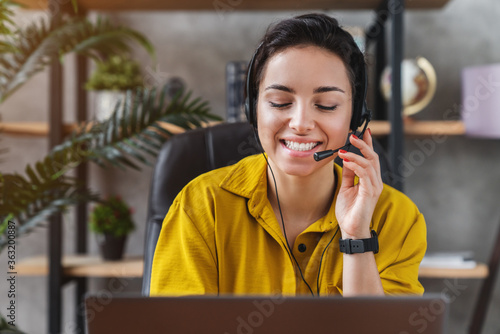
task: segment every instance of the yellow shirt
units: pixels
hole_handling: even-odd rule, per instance
[[[285,239],[267,196],[267,175],[266,162],[261,154],[245,158],[234,165],[209,172],[198,177],[187,185],[175,199],[164,221],[157,245],[153,262],[150,295],[218,294],[266,294],[281,294],[285,295],[310,294],[309,290],[300,277],[295,264],[287,249]],[[423,294],[423,288],[418,280],[418,268],[426,249],[426,228],[424,218],[410,199],[390,186],[385,185],[373,215],[371,226],[379,236],[380,251],[375,257],[384,290],[387,294]],[[335,164],[336,183],[337,187],[333,203],[327,215],[312,224],[296,238],[293,252],[302,269],[305,278],[315,294],[326,295],[342,293],[342,277],[343,253],[339,252],[338,240],[341,233],[337,234],[322,257],[323,251],[334,235],[338,225],[335,214],[335,203],[341,182],[342,168]],[[305,244],[301,247],[302,253],[297,249],[299,244]]]

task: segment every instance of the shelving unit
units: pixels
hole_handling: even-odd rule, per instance
[[[465,128],[462,121],[427,121],[403,120],[403,131],[406,136],[430,136],[437,135],[460,136],[465,134]],[[0,123],[0,131],[5,134],[10,135],[16,135],[42,137],[46,137],[49,133],[49,127],[47,123],[41,122],[19,122],[15,123]],[[386,136],[390,134],[391,130],[391,125],[389,121],[379,121],[375,120],[370,122],[370,127],[371,131],[374,136]],[[184,129],[168,123],[162,123],[164,128],[175,134],[184,132]],[[63,132],[66,136],[78,126],[75,124],[64,124]],[[217,124],[215,122],[211,124]]]
[[[378,60],[376,66],[376,75],[380,75],[385,65],[385,24],[390,17],[392,24],[390,50],[393,82],[392,97],[389,107],[388,121],[373,121],[371,125],[372,133],[379,136],[387,136],[393,170],[397,170],[398,162],[397,158],[403,154],[403,135],[427,136],[432,135],[461,135],[465,132],[461,122],[403,122],[401,114],[401,71],[400,66],[403,55],[403,16],[405,9],[440,9],[450,0],[393,0],[389,8],[389,0],[254,0],[250,1],[206,0],[181,1],[175,0],[131,0],[127,1],[111,0],[78,0],[80,14],[91,10],[110,11],[143,10],[147,11],[170,10],[206,10],[214,13],[238,11],[307,10],[375,10],[376,18],[371,27],[367,29],[368,42],[376,44],[375,54]],[[62,234],[62,222],[60,217],[56,217],[49,227],[50,249],[48,258],[35,258],[20,262],[18,268],[20,274],[33,275],[49,275],[49,333],[61,333],[61,288],[64,283],[76,277],[77,285],[76,304],[81,305],[86,288],[85,277],[117,277],[117,272],[132,277],[140,277],[142,273],[142,259],[130,259],[120,262],[111,263],[83,255],[86,251],[86,234],[87,214],[85,206],[79,206],[77,216],[77,230],[76,251],[79,255],[67,257],[62,256],[61,242]],[[74,129],[75,125],[62,123],[62,67],[57,61],[52,64],[50,91],[50,123],[0,123],[4,133],[14,135],[49,136],[49,143],[51,147],[58,144],[64,135]],[[87,66],[84,58],[78,58],[77,63],[77,118],[79,122],[86,120],[86,93],[81,88],[87,74]],[[63,6],[59,0],[17,0],[30,9],[58,11],[71,6],[71,1],[65,1]],[[420,277],[456,277],[459,273],[446,271],[437,274],[423,270]],[[480,265],[477,272],[469,272],[470,277],[485,277],[484,265]],[[86,169],[82,166],[77,171],[77,177],[86,182]],[[83,314],[77,314],[77,325],[83,329]],[[376,104],[377,109],[381,104],[380,98]]]
[[[142,257],[128,258],[121,261],[104,261],[95,256],[74,256],[66,256],[62,258],[63,271],[66,276],[79,277],[142,277],[143,271],[143,262]],[[479,262],[475,268],[467,269],[452,269],[421,267],[419,273],[419,278],[446,278],[453,277],[465,279],[468,278],[484,278],[488,276],[488,266]],[[32,276],[42,276],[48,274],[48,259],[44,256],[40,256],[27,259],[18,263],[17,267],[19,275]]]
[[[316,10],[325,9],[348,10],[375,10],[380,4],[381,0],[308,0],[304,1],[298,0],[279,0],[223,1],[217,2],[205,0],[177,1],[179,0],[131,0],[127,1],[113,0],[104,1],[100,0],[78,0],[79,8],[87,10],[125,11],[132,10],[136,11],[159,10],[217,10],[216,6],[225,4],[230,8],[237,10],[253,10],[257,11],[270,10]],[[410,0],[405,5],[407,9],[438,9],[447,4],[449,0]],[[50,0],[18,0],[18,2],[24,4],[30,9],[47,9]]]

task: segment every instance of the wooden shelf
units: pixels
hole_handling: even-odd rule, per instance
[[[143,271],[143,261],[141,257],[127,258],[121,261],[103,261],[97,256],[73,255],[63,257],[62,263],[64,270],[64,275],[72,277],[142,277]],[[488,268],[485,264],[479,263],[474,269],[457,269],[427,268],[421,267],[419,273],[419,278],[485,278],[488,274]],[[48,274],[48,262],[46,256],[40,256],[21,260],[17,265],[17,271],[19,275],[28,276],[43,276]]]
[[[48,123],[42,122],[7,122],[1,123],[0,121],[0,134],[16,135],[25,136],[45,137],[49,135],[49,127]],[[184,132],[184,129],[172,124],[164,122],[160,122],[164,128],[175,134]],[[63,130],[65,135],[69,134],[78,126],[75,124],[65,124]]]
[[[427,121],[405,120],[403,124],[404,130],[404,134],[410,136],[459,136],[465,134],[465,127],[463,121]],[[369,126],[374,136],[380,136],[389,135],[391,128],[390,121],[371,121]]]
[[[48,123],[42,122],[2,122],[0,125],[0,133],[3,134],[16,135],[29,136],[44,137],[48,136],[49,132],[49,127]],[[70,125],[66,124],[63,130],[65,134],[69,134],[74,128],[74,125]]]
[[[126,1],[118,0],[78,0],[79,8],[83,10],[125,11],[132,10],[205,10],[225,12],[251,10],[318,10],[327,9],[350,10],[372,10],[377,8],[380,4],[380,0],[275,0],[228,1],[222,0],[218,2],[211,0],[192,0],[188,1],[168,0],[130,0]],[[437,9],[441,8],[447,4],[449,0],[414,0],[410,1],[406,1],[405,9]],[[29,9],[47,10],[47,6],[48,0],[18,0],[18,2],[23,4]]]
[[[127,258],[120,261],[103,261],[99,256],[72,255],[72,256],[63,256],[62,263],[64,275],[71,277],[142,277],[143,271],[143,262],[142,257]],[[48,260],[46,256],[40,256],[29,258],[19,261],[16,267],[18,275],[29,276],[41,276],[48,275]]]
[[[419,278],[460,278],[465,279],[470,278],[474,279],[485,278],[488,276],[488,266],[482,263],[478,263],[475,268],[467,269],[451,269],[423,267],[420,267],[419,274]]]
[[[414,136],[430,136],[434,135],[439,136],[448,135],[457,136],[465,134],[465,127],[462,121],[416,121],[412,120],[404,122],[404,129],[405,135]],[[23,122],[9,123],[0,123],[0,133],[12,135],[35,136],[47,136],[49,132],[48,124],[43,122]],[[369,126],[374,136],[383,136],[390,134],[390,123],[387,121],[372,121]],[[183,128],[164,122],[161,124],[172,133],[176,134],[184,132]],[[64,132],[66,135],[76,128],[76,124],[66,124],[64,127]],[[212,124],[217,124],[217,122],[213,122]]]

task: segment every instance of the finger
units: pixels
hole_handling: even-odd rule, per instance
[[[342,150],[343,151],[339,151],[339,157],[343,159],[344,165],[351,170],[361,179],[365,179],[364,183],[365,182],[369,182],[372,186],[377,187],[381,184],[380,167],[377,161],[371,161],[360,155]]]
[[[364,139],[360,139],[354,135],[351,135],[349,139],[352,145],[358,148],[363,155],[374,167],[377,172],[381,175],[380,167],[380,163],[378,154],[374,151],[373,147],[373,143],[370,131],[364,133],[368,134],[362,137]]]
[[[371,129],[369,128],[367,128],[363,135],[362,139],[369,147],[373,148],[373,138],[371,133]]]
[[[354,161],[347,159],[347,161],[344,160],[344,166],[350,170],[354,172],[355,175],[359,177],[359,182],[364,186],[370,188],[377,188],[379,183],[379,178],[377,172],[374,168],[370,166],[366,167],[361,165]]]
[[[356,175],[354,171],[346,166],[346,164],[350,161],[347,159],[343,159],[343,163],[342,180],[341,188],[352,188],[354,185],[355,175]],[[343,155],[347,152],[344,150],[340,150],[339,153],[339,157],[341,153]]]
[[[365,134],[362,139],[358,138],[356,135],[352,134],[349,136],[349,140],[351,144],[359,149],[365,158],[370,159],[368,160],[378,159],[378,154],[374,151],[372,138],[369,132],[365,132]]]

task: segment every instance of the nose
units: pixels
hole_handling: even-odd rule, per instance
[[[289,127],[293,129],[299,133],[306,133],[314,129],[315,125],[315,121],[313,115],[313,113],[306,105],[300,104],[295,107],[290,114]]]

